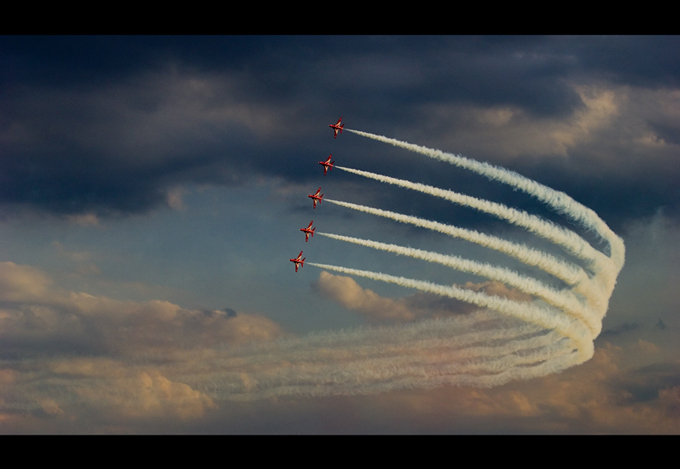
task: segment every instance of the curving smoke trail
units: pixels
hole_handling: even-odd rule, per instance
[[[332,204],[431,230],[477,244],[516,259],[562,280],[562,289],[504,268],[433,252],[329,233],[317,233],[337,240],[436,263],[501,282],[533,296],[530,301],[518,301],[465,288],[346,267],[306,262],[323,270],[319,279],[329,283],[336,280],[328,271],[376,280],[464,301],[479,307],[475,312],[384,327],[369,327],[320,333],[268,342],[256,342],[241,347],[186,350],[169,357],[164,348],[141,358],[128,373],[116,373],[115,379],[94,375],[74,381],[62,375],[73,373],[55,361],[50,381],[63,391],[60,396],[50,395],[54,403],[81,406],[89,382],[104,389],[127,389],[127,379],[148,387],[150,365],[165,388],[172,383],[182,398],[209,398],[242,401],[289,396],[357,395],[412,388],[430,388],[446,384],[486,387],[553,374],[589,360],[594,355],[594,339],[598,335],[617,276],[624,263],[625,249],[623,243],[594,212],[567,196],[507,170],[454,155],[358,131],[346,130],[472,170],[531,194],[609,242],[609,255],[596,250],[577,234],[522,211],[439,188],[337,166],[346,171],[422,192],[481,210],[525,228],[587,261],[587,269],[539,250],[476,231],[347,202],[323,199]],[[38,408],[39,390],[37,386],[24,395]],[[110,400],[116,404],[123,399],[115,393]]]
[[[584,285],[588,290],[597,289],[604,292],[607,299],[604,304],[598,307],[603,317],[608,307],[608,299],[614,289],[617,277],[625,262],[625,246],[622,239],[614,233],[602,219],[591,209],[582,205],[563,192],[555,190],[507,169],[460,156],[378,135],[351,129],[345,129],[352,133],[396,146],[442,161],[467,169],[491,179],[504,183],[533,196],[561,214],[570,218],[585,228],[595,233],[609,244],[609,262],[599,265],[600,271],[592,285]]]
[[[442,198],[457,204],[473,208],[505,220],[523,228],[559,245],[575,256],[585,261],[593,263],[596,271],[602,270],[604,264],[611,262],[609,258],[595,249],[575,233],[538,217],[519,210],[513,209],[504,205],[423,184],[417,183],[369,172],[335,165],[338,169],[382,182],[395,185]]]
[[[475,355],[479,364],[472,376],[460,371],[446,378],[452,383],[464,375],[466,383],[481,385],[497,382],[500,377],[526,378],[581,363],[592,357],[594,339],[601,330],[601,319],[605,315],[617,276],[623,265],[625,250],[622,240],[590,209],[580,204],[564,193],[549,188],[503,168],[388,138],[347,129],[351,132],[401,147],[466,168],[524,191],[597,234],[609,243],[609,256],[595,249],[576,233],[535,216],[503,205],[434,187],[355,169],[337,166],[341,170],[431,195],[482,211],[524,228],[552,242],[571,254],[587,262],[590,275],[581,268],[556,259],[544,253],[491,236],[405,215],[333,200],[329,202],[357,210],[420,226],[471,241],[514,257],[529,265],[533,265],[565,281],[569,289],[557,290],[539,281],[508,270],[456,257],[373,241],[325,233],[321,235],[339,240],[442,264],[455,269],[469,272],[510,285],[544,302],[521,303],[467,290],[454,286],[448,286],[380,273],[315,263],[310,264],[323,269],[395,284],[462,300],[538,326],[550,333],[555,342],[535,349],[528,339],[517,339],[513,341],[525,354],[543,358],[531,363],[517,363],[497,350],[500,355],[480,357]],[[493,360],[496,373],[487,372],[488,360]]]
[[[582,321],[574,319],[562,314],[560,310],[526,302],[519,302],[502,298],[494,295],[489,295],[454,286],[441,285],[430,282],[385,274],[324,264],[308,263],[316,267],[394,284],[460,300],[493,310],[522,321],[540,326],[547,330],[553,330],[562,336],[571,339],[576,348],[573,358],[573,365],[591,358],[594,350],[592,339],[592,334]]]
[[[507,169],[460,156],[378,135],[351,129],[344,129],[350,132],[425,155],[432,158],[447,162],[512,186],[535,197],[562,214],[579,223],[586,228],[592,230],[610,244],[610,255],[613,262],[620,271],[624,263],[625,247],[622,239],[616,235],[596,213],[591,209],[582,205],[563,192],[555,190]]]
[[[181,380],[194,388],[201,389],[219,398],[244,401],[290,395],[320,396],[369,394],[407,388],[429,388],[445,384],[484,387],[497,386],[519,378],[527,379],[557,372],[576,364],[575,343],[556,332],[486,310],[480,310],[465,316],[427,320],[395,327],[369,328],[314,334],[306,337],[244,347],[217,359],[208,359],[202,366],[220,369],[211,375],[183,376]]]
[[[311,262],[307,264],[329,271],[386,282],[471,303],[481,308],[474,313],[386,327],[323,333],[234,349],[210,359],[203,366],[215,371],[209,378],[215,397],[234,400],[248,400],[290,395],[322,396],[344,394],[363,394],[415,387],[425,388],[448,384],[486,387],[555,373],[589,360],[594,352],[594,339],[598,335],[618,273],[624,262],[624,244],[596,214],[567,196],[507,170],[446,153],[362,132],[345,129],[463,167],[511,185],[530,194],[599,235],[609,243],[609,256],[595,249],[576,233],[527,213],[496,203],[429,186],[338,166],[342,170],[439,197],[480,210],[527,229],[586,261],[587,269],[533,248],[482,233],[415,217],[330,199],[324,199],[332,204],[410,224],[469,241],[507,255],[556,277],[564,282],[562,290],[508,269],[457,257],[374,241],[327,233],[317,234],[338,240],[444,265],[501,282],[531,295],[534,299],[522,302],[464,288],[357,269]],[[186,374],[181,381],[198,386],[205,385],[206,375],[196,375],[194,384]],[[323,271],[320,278],[332,282],[332,275]]]
[[[378,242],[334,234],[319,232],[319,235],[330,238],[410,257],[444,265],[453,269],[470,273],[507,284],[523,292],[537,297],[583,322],[594,336],[598,335],[601,330],[601,322],[594,318],[591,312],[586,310],[586,305],[570,290],[559,291],[539,281],[527,276],[519,274],[509,269],[493,266],[487,263],[483,263],[461,258],[456,256],[445,255],[413,248]]]
[[[483,233],[416,217],[337,200],[329,199],[323,199],[329,203],[338,205],[358,211],[384,217],[396,221],[409,224],[445,234],[455,238],[462,239],[500,252],[516,259],[527,265],[538,268],[572,286],[588,280],[589,277],[583,269],[572,264],[563,261],[554,256],[522,244],[509,241]]]

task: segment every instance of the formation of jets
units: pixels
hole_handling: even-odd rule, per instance
[[[315,227],[312,227],[313,219],[306,228],[302,228],[299,230],[305,233],[305,242],[308,242],[310,235],[314,237]],[[290,261],[294,263],[296,273],[298,271],[298,267],[303,267],[306,258],[302,258],[303,251],[295,258],[291,258]],[[320,193],[321,189],[320,186],[316,193],[307,196],[313,200],[313,207],[315,210],[317,203],[321,202],[323,198],[323,194]],[[322,161],[318,162],[323,166],[324,171],[324,175],[326,175],[328,170],[332,169],[335,161],[331,161],[332,154],[330,154],[326,161]],[[334,129],[334,138],[337,138],[338,132],[342,133],[342,130],[345,124],[341,124],[342,116],[335,124],[331,124],[328,126]]]

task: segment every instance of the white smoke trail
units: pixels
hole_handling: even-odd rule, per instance
[[[490,214],[526,229],[538,235],[559,245],[576,257],[595,264],[597,271],[601,270],[603,265],[611,260],[600,252],[596,250],[573,232],[560,227],[538,217],[519,210],[513,209],[504,205],[423,184],[403,180],[369,172],[335,165],[338,169],[368,178],[395,185],[431,195]]]
[[[294,362],[291,367],[273,369],[266,375],[259,376],[257,393],[233,380],[229,384],[218,381],[223,377],[216,377],[215,381],[227,392],[218,394],[232,400],[249,400],[289,395],[306,395],[318,397],[332,395],[352,395],[391,391],[396,389],[429,388],[446,384],[485,387],[497,386],[518,378],[538,377],[561,371],[573,364],[573,356],[567,344],[556,343],[554,338],[539,338],[518,343],[509,342],[503,346],[484,349],[470,349],[471,353],[477,356],[489,355],[486,360],[469,360],[464,354],[446,350],[421,354],[409,352],[423,345],[408,343],[393,356],[351,359],[346,355],[327,362],[316,362],[313,367],[306,368],[302,362]],[[523,350],[526,346],[533,347],[532,353],[519,354],[515,349]]]
[[[217,398],[240,401],[291,395],[325,396],[343,394],[352,395],[373,393],[408,388],[428,388],[445,384],[487,387],[503,384],[514,379],[536,377],[561,371],[579,361],[575,349],[579,346],[555,331],[547,331],[541,327],[519,321],[485,310],[481,310],[469,315],[427,320],[398,326],[320,333],[297,339],[289,339],[241,348],[215,358],[200,357],[201,366],[213,371],[210,375],[198,374],[193,377],[183,374],[182,381]]]
[[[534,279],[495,266],[410,248],[326,233],[320,234],[336,239],[442,264],[506,283],[544,301],[519,302],[463,288],[350,268],[307,262],[322,269],[394,284],[464,301],[484,308],[469,315],[427,320],[405,325],[324,333],[232,350],[213,359],[204,366],[215,371],[210,377],[216,395],[225,399],[246,400],[289,395],[319,396],[370,393],[415,387],[426,388],[445,384],[483,386],[495,386],[516,379],[528,379],[561,371],[590,359],[594,351],[593,341],[601,329],[601,321],[617,274],[623,264],[623,246],[616,243],[618,238],[592,213],[566,196],[536,183],[525,184],[525,178],[488,165],[456,159],[439,152],[445,161],[454,162],[525,190],[604,236],[609,242],[614,262],[574,233],[519,210],[424,185],[345,168],[351,172],[423,192],[482,210],[523,227],[558,244],[569,252],[593,262],[593,277],[581,268],[535,249],[481,233],[418,218],[354,204],[327,199],[330,203],[425,228],[470,241],[508,255],[563,280],[570,289],[557,290]],[[428,149],[408,145],[420,153]],[[197,383],[206,382],[203,374]],[[574,293],[582,294],[584,303]]]
[[[598,319],[570,290],[558,291],[545,284],[530,277],[518,274],[508,269],[498,267],[487,264],[452,256],[417,249],[334,234],[320,232],[319,235],[330,238],[410,257],[444,265],[460,271],[467,272],[501,282],[516,288],[523,292],[540,298],[558,309],[562,309],[568,314],[582,321],[590,330],[592,337],[597,336],[601,330],[601,323]]]
[[[330,203],[458,237],[513,257],[563,280],[570,289],[557,290],[536,280],[505,269],[455,257],[373,241],[321,233],[332,238],[442,264],[506,283],[540,299],[520,302],[462,288],[368,271],[309,262],[314,267],[390,283],[471,303],[483,308],[473,313],[379,328],[371,327],[316,334],[264,343],[260,342],[237,348],[215,348],[183,351],[181,359],[172,360],[164,349],[147,361],[164,376],[216,399],[242,401],[281,396],[318,396],[367,394],[409,388],[427,388],[444,385],[496,386],[517,379],[528,379],[559,372],[590,359],[594,352],[593,340],[598,334],[617,275],[624,262],[624,244],[594,213],[565,195],[508,171],[438,151],[350,130],[371,137],[459,165],[522,189],[595,231],[610,243],[611,259],[595,250],[576,234],[527,214],[505,206],[402,180],[400,185],[480,209],[522,226],[526,226],[564,248],[594,261],[595,267],[592,278],[582,268],[526,246],[474,231],[373,208],[326,199]],[[65,398],[55,398],[60,407],[64,400],[74,405],[82,405],[84,378],[74,385],[56,373],[52,379],[63,384]],[[349,170],[393,184],[396,179],[355,170]],[[141,358],[136,370],[131,370],[129,376],[143,375],[146,365]],[[105,388],[112,383],[104,378],[92,377],[98,386]],[[32,402],[38,402],[39,394],[35,386],[27,395]],[[574,293],[582,295],[584,303]]]
[[[462,239],[486,247],[490,248],[514,258],[527,265],[535,267],[558,278],[567,284],[573,286],[588,280],[588,276],[583,269],[563,261],[551,255],[522,244],[516,243],[475,231],[420,218],[365,206],[331,199],[323,199],[327,202],[362,212],[379,216],[446,234],[452,237]]]
[[[454,286],[440,285],[425,281],[394,276],[386,274],[317,263],[308,263],[320,268],[362,277],[394,284],[460,300],[499,312],[526,322],[538,325],[548,330],[553,330],[572,340],[577,349],[574,364],[583,362],[591,358],[594,350],[591,333],[580,320],[572,319],[562,315],[560,311],[546,306],[542,307],[532,303],[525,302],[521,303],[505,299],[500,297],[472,291]]]
[[[441,264],[508,284],[547,303],[522,303],[450,286],[374,272],[316,263],[309,264],[323,269],[395,284],[465,301],[490,309],[551,331],[540,338],[550,340],[535,347],[536,338],[511,340],[517,347],[513,353],[532,357],[522,365],[506,354],[492,355],[500,350],[487,349],[488,355],[480,347],[470,346],[464,352],[480,362],[471,374],[457,365],[449,368],[440,382],[486,384],[501,382],[506,379],[536,376],[588,360],[593,355],[593,340],[600,333],[601,325],[616,278],[624,262],[624,247],[622,242],[593,211],[576,202],[568,196],[504,169],[387,138],[350,130],[356,133],[380,140],[467,168],[531,194],[594,232],[609,243],[610,257],[595,249],[576,233],[532,215],[500,204],[421,184],[363,171],[337,166],[341,170],[435,196],[488,213],[524,228],[558,245],[573,255],[588,262],[593,275],[589,276],[581,269],[541,252],[494,237],[426,220],[339,201],[328,200],[335,204],[460,237],[512,256],[530,265],[540,265],[543,270],[565,281],[572,289],[559,291],[539,281],[509,270],[452,256],[368,240],[325,233],[320,235],[335,239]],[[392,384],[398,381],[404,385],[410,378],[392,378]],[[481,334],[485,340],[491,340],[491,330]],[[438,378],[429,377],[428,385],[438,382]],[[416,364],[415,369],[422,369],[423,364]],[[582,294],[583,302],[575,293]]]
[[[592,209],[584,206],[563,192],[550,188],[510,170],[449,153],[369,133],[345,128],[349,132],[396,146],[473,171],[490,179],[500,181],[531,195],[535,197],[562,214],[567,216],[595,232],[610,244],[610,255],[617,268],[616,276],[624,264],[625,247],[623,242]]]
[[[590,359],[594,351],[593,341],[601,329],[601,321],[618,272],[623,264],[623,249],[587,209],[560,196],[550,198],[557,192],[534,183],[521,187],[608,238],[615,263],[574,233],[518,210],[423,185],[400,181],[401,185],[483,210],[531,230],[584,259],[593,261],[594,268],[592,277],[581,268],[529,247],[477,232],[387,211],[326,199],[331,203],[458,237],[501,252],[542,270],[564,281],[570,289],[557,290],[536,280],[505,269],[449,256],[367,240],[326,234],[337,239],[443,264],[503,282],[536,296],[539,300],[520,302],[462,288],[357,269],[307,262],[322,269],[394,284],[464,301],[484,308],[469,315],[427,320],[405,325],[324,333],[241,348],[200,363],[214,372],[209,378],[217,397],[236,400],[247,400],[289,395],[319,396],[370,393],[415,387],[426,388],[445,384],[483,386],[495,386],[516,379],[528,379],[561,371]],[[498,179],[512,184],[524,181],[502,174]],[[374,174],[384,182],[394,183],[395,179]],[[472,163],[471,170],[489,169]],[[204,383],[207,376],[201,375],[196,380]],[[583,295],[584,304],[575,293]]]
[[[580,284],[580,293],[587,295],[588,291],[597,290],[604,292],[598,299],[603,302],[598,308],[604,317],[608,308],[608,300],[612,293],[615,286],[617,277],[625,261],[625,246],[622,239],[616,235],[598,215],[591,209],[582,205],[563,192],[555,190],[507,169],[474,160],[464,157],[378,135],[350,129],[345,129],[352,133],[383,142],[473,171],[490,179],[502,182],[531,195],[542,201],[559,213],[568,217],[580,224],[585,228],[594,232],[601,238],[608,242],[610,250],[610,262],[600,265],[600,271],[593,282]]]

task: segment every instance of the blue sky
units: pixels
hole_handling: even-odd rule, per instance
[[[678,340],[679,222],[680,65],[678,37],[256,36],[33,37],[5,36],[0,37],[0,346],[0,431],[7,433],[673,433],[679,432],[680,380]],[[358,237],[467,258],[509,268],[561,287],[552,276],[469,242],[323,202],[314,210],[308,197],[320,186],[326,198],[384,209],[473,230],[525,244],[582,265],[550,243],[488,215],[425,195],[333,169],[325,177],[318,163],[332,154],[336,164],[448,189],[536,214],[573,230],[604,253],[608,248],[597,236],[520,191],[458,167],[345,130],[336,139],[328,126],[342,116],[346,128],[380,135],[502,166],[565,193],[596,212],[625,243],[627,254],[590,360],[561,372],[491,387],[430,385],[433,377],[366,381],[360,364],[339,358],[327,369],[310,365],[330,350],[338,334],[347,340],[342,353],[354,356],[384,328],[396,337],[429,321],[473,317],[473,305],[392,284],[320,270],[309,263],[330,264],[452,285],[529,302],[522,294],[480,276],[315,235],[306,243],[300,230],[313,220],[318,231]],[[274,381],[302,386],[310,376],[315,385],[301,392],[280,390]],[[303,250],[307,264],[296,274],[289,260]],[[352,374],[353,384],[332,386]],[[399,353],[416,356],[416,345]]]

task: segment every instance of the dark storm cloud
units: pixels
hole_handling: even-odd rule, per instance
[[[532,163],[520,164],[513,168],[520,173],[558,190],[562,190],[581,203],[592,209],[601,216],[614,231],[621,231],[631,219],[648,217],[660,210],[671,217],[680,212],[680,191],[675,181],[680,171],[680,165],[676,159],[657,159],[641,157],[634,160],[628,159],[610,164],[599,162],[595,171],[593,155],[589,152],[574,155],[569,159],[554,159],[542,162],[540,166]],[[546,210],[537,206],[536,210],[540,212]]]
[[[74,87],[114,82],[148,69],[163,69],[170,63],[183,64],[200,69],[231,69],[243,67],[254,54],[262,52],[268,42],[266,38],[229,36],[225,37],[206,36],[198,37],[172,36],[58,36],[54,37],[34,36],[10,36],[2,38],[2,52],[0,56],[8,85],[17,82],[43,86]]]
[[[224,37],[204,36],[200,37],[175,37],[103,38],[88,49],[95,53],[98,46],[114,57],[116,69],[134,59],[142,59],[154,65],[175,61],[200,70],[247,70],[252,72],[252,85],[259,88],[257,94],[270,90],[269,98],[286,99],[294,90],[301,94],[311,84],[317,84],[316,92],[327,86],[370,88],[385,88],[414,87],[424,99],[432,95],[423,91],[438,83],[452,97],[472,96],[476,102],[484,97],[482,92],[492,93],[491,103],[511,100],[540,110],[536,101],[551,101],[550,107],[557,109],[566,104],[577,104],[578,98],[559,81],[569,74],[596,71],[617,82],[634,85],[653,86],[676,85],[680,74],[678,39],[673,36],[642,37],[638,36],[606,37],[537,37],[511,36],[461,37],[417,36],[413,37],[355,36],[344,37],[330,36],[230,36]],[[348,74],[363,66],[372,66],[374,74]],[[318,81],[304,78],[311,70],[322,75]],[[469,81],[460,77],[476,79]]]
[[[649,126],[654,130],[656,134],[664,140],[675,145],[680,145],[680,133],[678,130],[678,126],[660,122],[652,122],[648,122]]]
[[[165,203],[169,186],[185,183],[235,184],[259,173],[300,182],[318,175],[314,163],[326,156],[318,152],[322,146],[332,153],[340,146],[320,130],[339,115],[354,117],[348,126],[394,136],[423,118],[427,105],[519,108],[527,119],[562,119],[585,107],[582,99],[568,81],[577,77],[650,87],[676,86],[678,75],[676,37],[412,37],[262,36],[140,37],[96,36],[92,37],[3,37],[0,41],[0,66],[3,70],[0,92],[0,203],[69,214],[92,212],[102,214],[143,212]],[[676,208],[678,196],[653,187],[664,187],[652,170],[644,185],[652,191],[631,201],[643,213],[660,204]],[[348,140],[342,148],[345,165],[371,164],[394,152],[377,146],[359,152],[368,142]],[[620,179],[608,178],[599,194],[584,194],[587,204],[603,194],[612,194],[599,204],[616,212],[613,199],[633,193]],[[449,133],[448,129],[471,125],[453,113],[442,128],[431,128],[437,117],[427,115],[424,124],[435,140]],[[650,126],[668,142],[680,142],[680,133],[669,120],[650,121]],[[392,162],[395,170],[419,171],[398,158]],[[468,178],[453,176],[455,186],[465,188]],[[395,196],[395,204],[411,195]],[[593,175],[579,179],[589,185]],[[568,167],[559,175],[570,175]]]
[[[4,203],[30,204],[52,212],[65,214],[93,212],[116,213],[132,213],[144,211],[163,202],[165,197],[154,187],[155,177],[150,179],[142,173],[129,171],[97,160],[93,154],[88,155],[89,162],[80,164],[82,150],[66,154],[59,152],[50,154],[50,158],[38,158],[34,155],[24,155],[20,152],[15,153],[3,163],[3,176],[6,180],[0,189],[0,197]]]
[[[602,73],[604,77],[618,83],[645,87],[676,86],[680,83],[680,57],[679,38],[675,36],[603,36],[589,37],[563,38],[557,41],[562,43],[563,50],[571,50],[574,55],[578,56],[581,64],[582,70]]]
[[[674,363],[656,363],[642,367],[631,372],[626,375],[618,377],[613,382],[613,386],[624,389],[630,402],[644,402],[653,401],[660,398],[660,392],[675,389],[675,401],[672,407],[673,413],[673,417],[677,418],[680,414],[680,407],[677,400],[679,396],[677,392],[680,385],[680,364]]]
[[[537,112],[557,112],[578,105],[579,99],[561,80],[570,74],[597,71],[618,82],[649,85],[676,84],[680,71],[676,37],[527,37],[518,36],[464,37],[417,36],[413,37],[351,36],[347,37],[267,36],[150,36],[133,37],[125,36],[70,37],[3,37],[1,59],[8,86],[15,82],[68,87],[120,80],[144,70],[163,69],[169,64],[197,71],[241,71],[248,74],[249,98],[265,97],[276,100],[301,99],[308,93],[347,93],[350,88],[361,98],[381,91],[405,104],[411,100],[450,99],[490,104],[515,104]]]
[[[546,40],[539,38],[507,37],[421,37],[372,37],[328,38],[320,45],[333,54],[319,54],[309,68],[303,67],[293,74],[298,83],[306,85],[305,74],[311,71],[321,80],[310,83],[315,91],[334,94],[343,107],[361,108],[361,115],[375,120],[391,115],[392,123],[399,122],[401,112],[395,115],[388,110],[388,103],[408,108],[430,102],[448,102],[473,103],[484,106],[499,105],[516,105],[538,115],[562,114],[581,104],[579,98],[562,80],[572,66],[573,56],[536,51]],[[314,88],[315,83],[325,87]]]
[[[598,337],[599,340],[607,340],[607,339],[611,340],[610,337],[617,336],[623,333],[636,330],[636,329],[640,328],[640,324],[634,323],[628,323],[626,322],[618,327],[604,330],[601,333]]]

